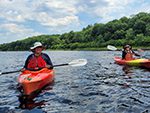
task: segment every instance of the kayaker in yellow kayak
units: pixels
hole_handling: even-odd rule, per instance
[[[122,55],[122,59],[125,60],[131,60],[135,59],[134,56],[141,56],[133,51],[131,46],[129,45],[125,45],[123,48]]]
[[[42,68],[46,68],[44,67],[48,68],[52,68],[53,66],[53,65],[50,58],[46,53],[42,53],[42,52],[45,48],[42,44],[41,42],[35,42],[32,48],[31,46],[30,49],[33,53],[30,55],[28,57],[25,62],[24,68],[21,70],[24,71],[25,69],[30,70],[38,70]]]

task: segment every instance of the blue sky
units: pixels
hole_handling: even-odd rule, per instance
[[[75,31],[79,31],[81,30],[88,25],[92,25],[95,23],[105,23],[114,19],[118,19],[124,16],[129,17],[134,14],[136,14],[140,12],[146,12],[150,13],[150,0],[0,0],[0,12],[1,10],[0,17],[0,44],[14,41],[24,39],[28,37],[45,34],[60,34],[71,31],[71,30]]]

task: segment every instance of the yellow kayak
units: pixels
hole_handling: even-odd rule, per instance
[[[123,65],[136,66],[142,67],[150,69],[150,59],[146,59],[140,58],[142,59],[127,60],[121,60],[123,59],[119,57],[115,57],[114,59],[117,64]]]

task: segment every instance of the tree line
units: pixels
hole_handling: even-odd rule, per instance
[[[109,44],[116,46],[122,46],[126,44],[130,44],[133,46],[137,46],[137,47],[141,46],[146,47],[150,47],[150,13],[149,13],[142,12],[135,15],[131,15],[130,17],[123,17],[117,20],[113,20],[105,24],[101,23],[96,23],[93,25],[89,25],[81,30],[77,32],[71,31],[69,33],[50,35],[43,35],[30,37],[26,39],[4,44],[0,44],[0,50],[3,51],[13,51],[28,50],[32,46],[35,41],[39,41],[43,43],[47,49],[52,49],[56,50],[58,49],[67,50],[65,49],[73,50],[78,49],[83,50],[81,49],[100,48],[105,47]]]

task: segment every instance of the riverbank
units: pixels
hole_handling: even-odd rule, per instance
[[[57,50],[60,51],[58,50],[67,51],[110,51],[106,48],[108,47],[102,47],[98,48],[82,48],[72,49],[74,50],[70,49],[57,49],[56,52]],[[141,46],[135,47],[134,46],[132,47],[133,49],[134,50],[140,49],[145,50],[150,50],[150,47],[145,47]],[[122,47],[120,46],[115,47],[117,48],[117,52],[118,51],[122,50]],[[51,50],[55,51],[54,49],[49,49],[47,50]]]
[[[108,47],[101,47],[99,48],[83,48],[69,49],[45,49],[48,51],[111,51],[106,48]],[[133,47],[133,50],[141,49],[145,51],[148,50],[150,50],[150,47],[142,47],[144,46],[134,47],[133,45],[132,49]],[[118,49],[115,51],[121,51],[122,49],[123,48],[119,46],[115,47]],[[31,51],[29,50],[23,50],[26,51]],[[2,51],[0,52],[4,52],[6,51]],[[10,49],[9,51],[11,51]],[[19,49],[18,51],[20,51]],[[13,50],[12,49],[12,51],[13,51]],[[17,51],[17,50],[16,49],[16,51]]]

